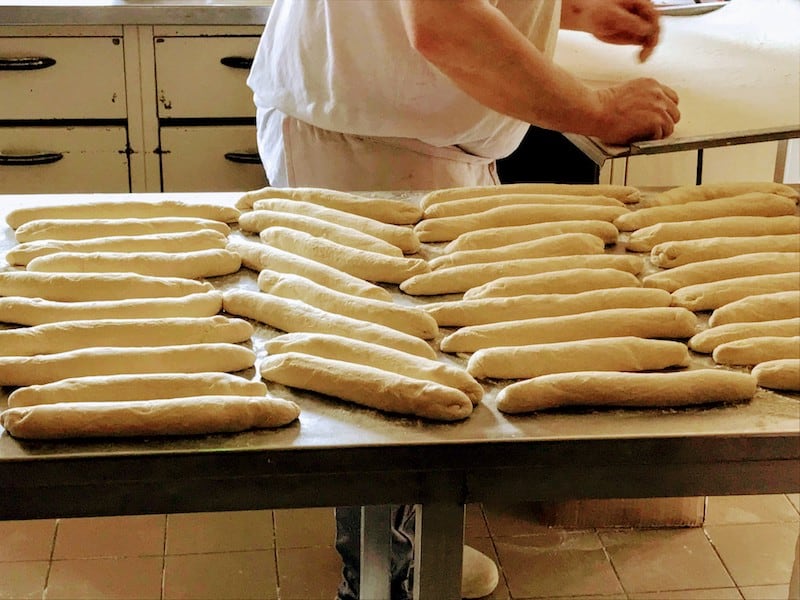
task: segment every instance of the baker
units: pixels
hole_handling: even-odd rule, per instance
[[[248,79],[257,109],[258,147],[270,184],[275,187],[319,187],[348,191],[371,190],[415,190],[499,184],[494,161],[516,150],[530,124],[551,130],[594,136],[610,144],[669,137],[679,117],[677,93],[658,81],[642,78],[607,87],[590,87],[552,62],[558,27],[586,31],[606,43],[639,45],[644,60],[659,40],[658,13],[649,0],[275,0]],[[412,506],[400,506],[393,513],[392,600],[406,600],[412,596],[414,513]],[[336,509],[337,548],[343,560],[343,579],[338,591],[339,600],[357,600],[360,511],[356,506]],[[497,568],[489,558],[465,546],[462,595],[471,599],[489,594],[499,582]]]

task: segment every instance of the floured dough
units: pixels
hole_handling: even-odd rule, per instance
[[[752,374],[756,377],[758,384],[762,387],[770,389],[794,391],[800,391],[800,359],[779,359],[762,362],[756,365],[752,370]]]
[[[445,253],[462,251],[488,249],[516,243],[536,240],[565,233],[586,233],[594,235],[602,239],[605,244],[613,244],[617,242],[619,233],[616,227],[611,223],[605,221],[591,220],[571,220],[548,223],[481,229],[462,234],[445,246]]]
[[[42,219],[28,222],[18,227],[14,235],[19,243],[40,240],[76,240],[114,236],[124,236],[147,235],[196,231],[207,229],[215,230],[225,235],[230,234],[230,228],[227,224],[212,220],[187,217],[163,217],[159,218],[97,219]]]
[[[518,194],[499,194],[451,201],[434,204],[424,210],[423,217],[427,219],[432,218],[472,214],[503,206],[530,204],[557,205],[623,206],[622,202],[614,198],[603,196],[589,196],[554,194]]]
[[[782,235],[748,236],[742,237],[717,237],[700,239],[665,242],[655,245],[651,252],[651,261],[654,265],[664,268],[670,268],[692,263],[754,253],[779,252],[800,252],[800,234],[786,234]]]
[[[786,291],[751,295],[724,305],[714,310],[709,319],[709,326],[714,327],[736,322],[753,322],[800,317],[800,291]]]
[[[643,207],[682,204],[693,201],[700,201],[733,196],[754,192],[758,192],[774,194],[797,200],[799,195],[797,190],[788,185],[780,183],[767,181],[753,181],[751,182],[732,182],[682,186],[673,188],[662,193],[644,197],[639,204]]]
[[[502,277],[466,291],[462,297],[466,300],[517,296],[535,294],[573,294],[592,290],[618,288],[637,288],[641,286],[639,279],[631,273],[614,269],[599,269],[578,268],[528,275]]]
[[[741,277],[683,287],[672,292],[674,306],[680,306],[697,311],[716,309],[724,305],[741,299],[750,296],[776,292],[800,290],[800,273],[795,272],[745,277]]]
[[[696,352],[705,353],[711,353],[718,345],[740,339],[745,339],[749,337],[774,336],[800,336],[800,317],[752,322],[731,323],[709,328],[693,336],[688,343],[690,348]]]
[[[800,336],[787,337],[779,336],[761,336],[735,340],[718,345],[714,350],[712,354],[714,360],[717,364],[747,366],[778,359],[800,359]]]

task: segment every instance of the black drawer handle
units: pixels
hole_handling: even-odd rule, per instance
[[[234,56],[228,56],[220,59],[221,64],[228,67],[238,69],[251,69],[253,62],[253,58],[248,57]]]
[[[236,151],[232,152],[227,152],[224,156],[226,160],[236,163],[243,164],[261,164],[261,160],[259,155],[257,152]]]
[[[12,155],[0,153],[0,166],[27,166],[51,164],[59,161],[64,157],[63,153],[55,152],[41,152],[36,154],[24,155]]]
[[[0,70],[10,71],[15,70],[35,70],[47,68],[56,64],[56,60],[48,57],[28,57],[10,58],[0,58]]]

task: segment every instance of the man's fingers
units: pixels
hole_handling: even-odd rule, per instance
[[[668,98],[674,102],[677,106],[679,99],[677,92],[668,86],[661,84],[661,86]]]

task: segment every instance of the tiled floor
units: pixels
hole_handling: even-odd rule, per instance
[[[0,522],[0,599],[43,598],[49,600],[133,599],[194,600],[232,599],[332,600],[339,578],[340,562],[332,546],[334,532],[331,509],[290,510]],[[501,566],[501,582],[491,599],[517,600],[533,598],[629,600],[786,600],[795,544],[800,530],[800,494],[787,495],[716,497],[708,498],[705,526],[692,528],[570,530],[545,527],[530,517],[528,506],[469,505],[467,512],[466,535],[468,543],[495,558]]]

